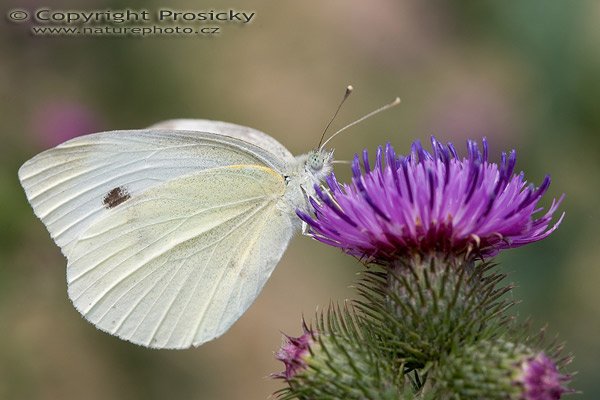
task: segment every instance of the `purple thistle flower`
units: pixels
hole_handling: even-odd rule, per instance
[[[493,256],[503,249],[516,247],[543,239],[557,228],[564,215],[549,229],[549,224],[563,197],[554,200],[545,214],[534,220],[533,215],[543,210],[536,205],[549,187],[551,177],[547,175],[538,189],[525,181],[523,173],[513,174],[517,155],[513,149],[510,154],[502,153],[500,164],[488,162],[488,143],[484,138],[482,152],[475,141],[467,141],[468,157],[460,159],[451,142],[445,146],[432,137],[432,153],[426,151],[418,141],[413,143],[411,153],[407,157],[397,156],[390,144],[378,148],[374,168],[371,168],[367,151],[363,151],[362,161],[364,173],[361,169],[359,156],[355,155],[352,165],[353,178],[350,184],[340,184],[332,173],[327,179],[328,190],[315,187],[316,196],[310,200],[314,210],[314,217],[298,210],[296,214],[309,225],[312,236],[323,243],[342,248],[345,252],[368,261],[386,264],[396,259],[417,254],[425,255],[439,252],[443,254],[488,257]]]
[[[543,353],[539,353],[536,357],[528,359],[521,364],[522,373],[517,381],[523,388],[522,398],[526,400],[559,400],[564,393],[569,393],[574,391],[562,385],[570,380],[570,376],[566,375],[560,374],[554,362]]]
[[[308,366],[305,359],[310,353],[310,347],[313,342],[314,344],[314,333],[303,322],[303,327],[304,333],[300,336],[296,338],[286,335],[284,335],[284,341],[280,349],[275,355],[276,359],[283,362],[285,366],[285,371],[273,375],[273,377],[289,380],[296,375],[299,371],[303,370]]]

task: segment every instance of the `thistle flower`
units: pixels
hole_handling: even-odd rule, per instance
[[[284,341],[281,347],[275,356],[276,359],[283,362],[285,366],[285,371],[273,375],[273,377],[285,379],[289,381],[292,378],[299,372],[307,368],[306,358],[310,353],[310,347],[313,342],[314,344],[314,334],[304,323],[303,326],[304,333],[296,338],[284,334]]]
[[[539,353],[538,355],[525,361],[521,364],[522,374],[517,381],[523,388],[523,398],[526,400],[559,400],[564,393],[568,393],[573,391],[562,385],[570,380],[570,376],[566,375],[560,374],[555,363],[543,353]]]
[[[390,144],[378,148],[374,168],[370,166],[368,153],[365,149],[362,156],[363,172],[361,168],[359,156],[355,155],[352,165],[353,178],[351,184],[340,184],[332,173],[327,179],[328,188],[315,188],[316,196],[310,200],[314,210],[314,217],[298,210],[298,216],[309,225],[312,236],[319,241],[337,247],[354,256],[384,265],[400,258],[417,254],[425,255],[439,253],[455,255],[491,257],[503,249],[516,247],[543,239],[557,228],[564,215],[550,228],[550,222],[562,199],[555,200],[543,215],[534,220],[534,215],[543,210],[536,205],[549,187],[550,177],[546,176],[539,188],[527,183],[523,173],[514,174],[516,155],[514,150],[508,154],[502,153],[500,164],[488,162],[488,143],[484,138],[482,152],[475,141],[467,141],[468,157],[461,159],[451,142],[444,146],[432,136],[431,141],[433,153],[426,151],[418,141],[413,143],[410,155],[398,157]]]

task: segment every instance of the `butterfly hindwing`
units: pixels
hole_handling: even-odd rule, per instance
[[[288,163],[293,163],[295,159],[293,155],[280,143],[277,140],[261,131],[248,127],[227,122],[202,119],[174,119],[160,122],[149,127],[149,129],[164,129],[194,131],[208,132],[235,138],[254,145],[273,154],[276,158]]]
[[[98,328],[138,344],[158,348],[183,348],[203,343],[222,334],[253,302],[282,255],[292,234],[290,216],[279,211],[277,203],[286,190],[282,175],[267,167],[252,165],[238,165],[208,169],[157,185],[115,207],[107,214],[87,228],[75,242],[68,256],[67,277],[70,297],[77,309]]]

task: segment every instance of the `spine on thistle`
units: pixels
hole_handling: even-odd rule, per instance
[[[481,149],[475,141],[467,142],[467,156],[461,158],[452,143],[444,145],[431,137],[431,152],[415,141],[408,156],[398,156],[390,144],[378,148],[374,162],[370,161],[367,151],[353,159],[351,183],[339,183],[332,173],[324,187],[315,187],[315,197],[310,199],[313,209],[310,215],[300,210],[296,213],[309,227],[309,234],[318,241],[338,248],[363,262],[366,268],[357,284],[358,297],[342,310],[335,307],[325,316],[318,317],[315,331],[310,329],[309,349],[295,365],[303,366],[292,377],[284,375],[288,387],[278,393],[285,399],[500,399],[555,400],[572,391],[565,386],[570,377],[559,370],[564,366],[550,357],[546,348],[536,347],[512,334],[514,323],[506,311],[513,303],[506,295],[513,287],[502,282],[505,276],[496,271],[493,257],[503,250],[525,245],[545,238],[557,229],[565,214],[553,223],[553,218],[563,198],[555,199],[545,211],[538,204],[549,187],[549,176],[537,187],[526,182],[523,172],[515,174],[516,152],[502,153],[499,164],[488,162],[488,145],[484,138]],[[291,354],[289,338],[278,355],[288,369],[290,364],[282,354]]]

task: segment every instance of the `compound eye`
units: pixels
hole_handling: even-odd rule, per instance
[[[322,157],[321,157],[317,154],[311,154],[309,157],[309,166],[312,170],[317,171],[321,170],[324,162]]]

